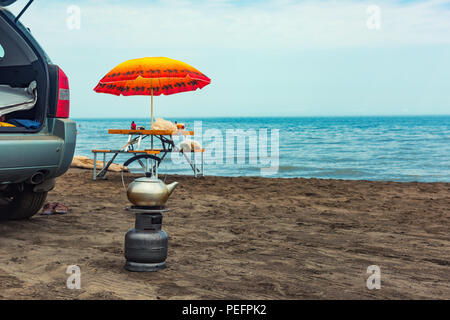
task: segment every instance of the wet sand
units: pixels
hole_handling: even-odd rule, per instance
[[[166,269],[155,273],[129,273],[124,268],[123,244],[125,232],[134,225],[134,216],[123,209],[128,205],[119,174],[108,174],[109,180],[92,181],[90,170],[72,169],[58,180],[56,189],[49,193],[48,202],[65,202],[70,208],[69,214],[49,216],[36,215],[30,221],[0,222],[0,299],[450,299],[450,183],[405,183],[306,179],[279,179],[207,177],[203,179],[181,176],[168,176],[166,182],[179,181],[180,185],[174,192],[168,203],[171,211],[165,215],[163,229],[169,234],[169,252]],[[81,269],[81,290],[66,289],[66,267],[77,264]],[[381,290],[366,289],[367,269],[371,264],[381,267]]]

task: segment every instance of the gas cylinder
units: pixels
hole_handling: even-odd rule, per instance
[[[168,249],[168,238],[166,232],[161,230],[163,214],[161,213],[154,213],[136,213],[136,217],[135,228],[130,229],[125,236],[125,253],[126,263],[125,268],[130,271],[136,271],[140,272],[147,271],[156,271],[160,269],[165,268]]]

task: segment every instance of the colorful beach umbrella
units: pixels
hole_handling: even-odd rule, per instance
[[[181,61],[163,57],[148,57],[146,58],[134,59],[121,63],[104,76],[94,89],[95,92],[126,96],[137,95],[146,95],[151,96],[151,122],[153,125],[153,96],[158,96],[162,94],[167,95],[200,89],[211,83],[211,79],[193,67]]]

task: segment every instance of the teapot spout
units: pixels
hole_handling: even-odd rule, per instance
[[[174,183],[169,184],[167,187],[169,191],[169,197],[171,194],[177,186],[180,183],[176,182],[172,182]]]

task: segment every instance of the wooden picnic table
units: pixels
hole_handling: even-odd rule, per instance
[[[115,134],[136,135],[146,135],[161,136],[159,135],[167,136],[180,135],[178,134],[194,136],[194,131],[185,131],[159,130],[131,130],[115,129],[111,129],[107,131],[110,134]]]
[[[128,135],[128,142],[121,148],[117,150],[106,149],[98,150],[92,150],[94,157],[94,181],[97,178],[105,178],[109,167],[119,154],[129,154],[132,156],[124,162],[124,167],[134,161],[138,161],[143,166],[142,160],[146,160],[145,170],[148,171],[148,159],[152,161],[152,169],[151,173],[157,175],[157,169],[168,153],[173,152],[179,152],[183,154],[194,173],[194,177],[203,176],[203,171],[204,167],[203,160],[203,155],[204,149],[190,151],[191,159],[186,155],[186,151],[177,148],[173,140],[173,136],[193,136],[195,131],[189,131],[181,130],[177,131],[167,130],[139,130],[109,129],[108,134],[115,134]],[[97,174],[97,153],[103,153],[103,169]],[[142,140],[151,137],[151,149],[141,149]],[[201,152],[201,169],[198,169],[196,164],[195,155],[196,152]],[[154,145],[154,137],[161,142],[162,148],[155,149]],[[112,158],[106,163],[106,154],[113,154]]]

